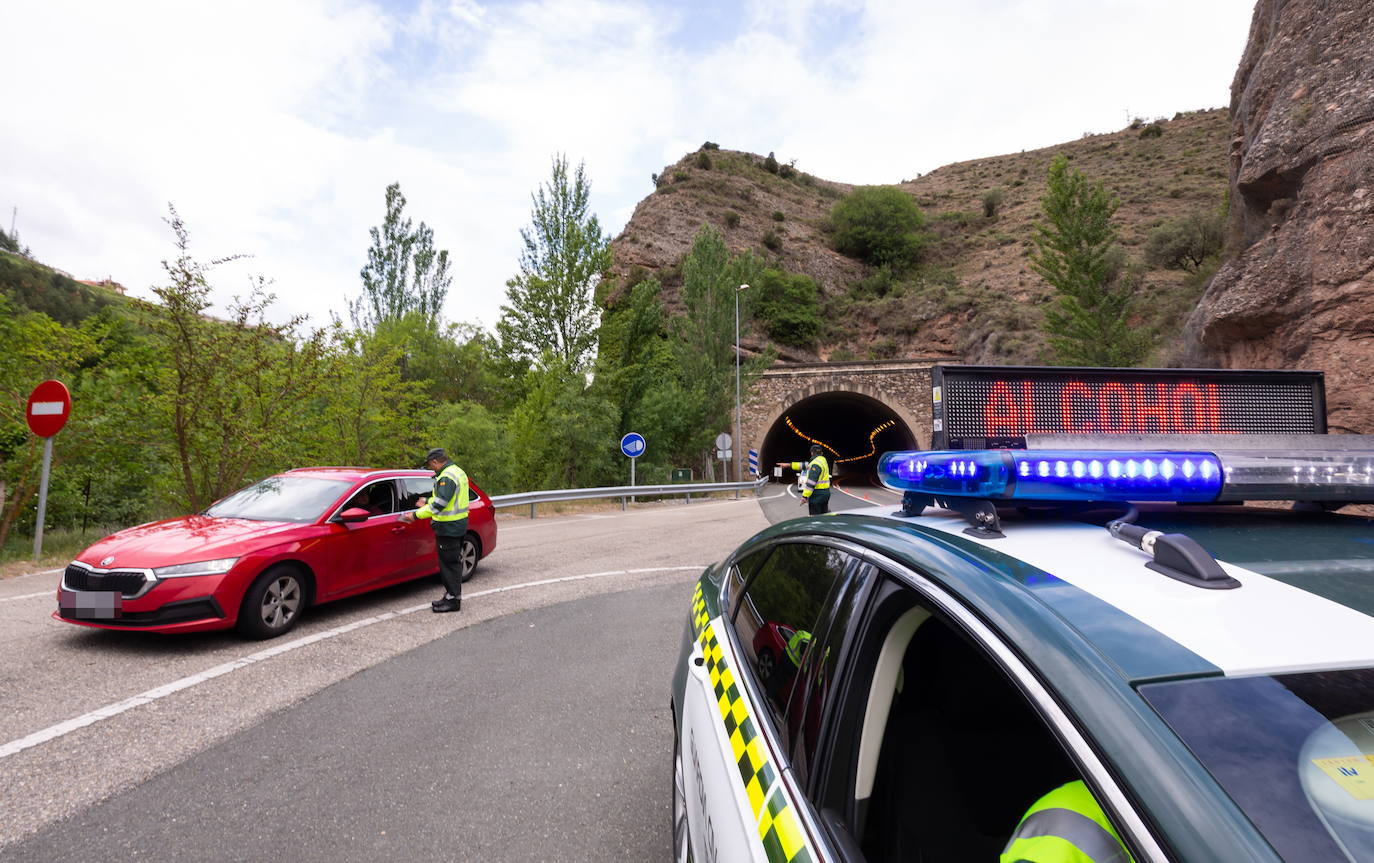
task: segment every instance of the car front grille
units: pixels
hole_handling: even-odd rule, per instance
[[[126,597],[136,595],[145,587],[146,581],[142,571],[113,571],[102,573],[96,573],[73,564],[67,567],[64,574],[64,583],[68,589],[76,591],[118,591]]]

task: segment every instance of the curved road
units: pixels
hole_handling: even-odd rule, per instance
[[[650,503],[631,510],[530,520],[502,517],[499,546],[467,586],[462,614],[432,615],[427,604],[438,588],[430,579],[315,609],[292,634],[272,642],[244,642],[229,634],[173,637],[82,629],[51,620],[53,572],[0,582],[0,638],[7,655],[0,676],[0,859],[39,861],[100,858],[264,860],[480,859],[514,861],[576,855],[590,859],[666,859],[670,727],[667,690],[693,583],[702,568],[769,523],[805,513],[783,486],[769,485],[760,500]],[[889,492],[858,487],[832,495],[834,510],[863,506]]]

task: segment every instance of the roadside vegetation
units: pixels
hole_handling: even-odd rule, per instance
[[[444,445],[487,493],[627,483],[629,471],[616,443],[628,430],[644,434],[650,446],[636,467],[639,483],[668,483],[672,468],[691,468],[697,478],[714,478],[713,438],[729,426],[733,402],[736,286],[753,283],[768,290],[741,292],[742,331],[754,327],[754,303],[773,301],[767,325],[789,340],[815,338],[814,289],[765,270],[755,254],[730,251],[717,229],[703,226],[679,270],[687,314],[670,318],[664,311],[658,279],[642,274],[624,284],[603,278],[609,267],[609,240],[588,207],[591,182],[562,155],[553,158],[549,178],[533,193],[530,221],[495,333],[442,316],[444,297],[461,269],[423,221],[413,223],[398,185],[387,188],[382,221],[360,253],[360,283],[347,290],[349,318],[320,322],[274,317],[272,284],[260,278],[226,309],[210,306],[216,267],[231,258],[206,258],[174,208],[166,215],[171,249],[152,303],[72,280],[7,249],[0,255],[0,453],[0,561],[31,554],[42,445],[25,426],[26,399],[36,382],[55,377],[71,388],[75,409],[55,442],[44,546],[67,554],[111,529],[196,510],[263,476],[299,465],[410,466],[429,446]],[[741,370],[745,385],[773,359],[767,352],[749,359]]]

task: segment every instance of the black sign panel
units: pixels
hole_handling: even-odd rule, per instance
[[[1141,435],[1147,434],[1322,434],[1326,432],[1324,382],[1321,371],[1266,371],[965,366],[945,365],[932,368],[934,449],[1024,448],[1027,434]]]

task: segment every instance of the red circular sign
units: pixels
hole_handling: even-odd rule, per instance
[[[71,408],[71,397],[67,388],[62,382],[55,380],[48,380],[38,384],[29,397],[26,410],[27,423],[32,432],[39,437],[51,437],[61,430],[70,416]]]

